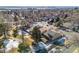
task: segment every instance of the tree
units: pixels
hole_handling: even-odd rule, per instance
[[[61,27],[63,24],[63,20],[58,20],[60,21],[56,22],[56,26],[59,27]]]
[[[32,36],[36,43],[38,43],[40,41],[41,35],[41,30],[40,32],[39,27],[35,26],[32,31]]]
[[[4,40],[8,38],[6,36],[8,27],[7,26],[5,23],[1,23],[0,26],[0,34],[5,36],[4,37],[2,41],[2,44]],[[3,47],[5,48],[4,44]],[[0,43],[1,43],[1,42],[0,41]],[[5,50],[4,51],[5,53]]]
[[[18,33],[18,30],[16,29],[12,31],[14,32],[13,35],[15,37],[17,37]]]
[[[18,51],[22,53],[25,53],[29,51],[31,49],[23,43],[21,43],[18,48],[20,49]]]
[[[14,21],[18,21],[19,19],[17,15],[14,16]]]
[[[0,34],[4,35],[6,38],[6,33],[7,29],[6,24],[2,23],[0,25]]]
[[[21,22],[21,26],[22,38],[23,43],[24,41],[24,33],[23,30],[24,32],[24,27],[26,23],[25,24],[25,20],[22,20]]]

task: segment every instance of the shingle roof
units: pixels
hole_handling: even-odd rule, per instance
[[[52,40],[59,38],[62,36],[60,33],[58,33],[51,31],[47,31],[49,32],[45,32],[43,35],[47,38],[49,39],[52,38]]]

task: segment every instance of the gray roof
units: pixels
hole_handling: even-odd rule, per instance
[[[56,39],[62,36],[60,33],[58,33],[51,31],[47,31],[49,32],[46,32],[42,35],[45,35],[43,36],[49,39],[52,38],[52,40]]]

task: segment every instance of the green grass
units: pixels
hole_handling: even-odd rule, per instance
[[[22,37],[22,35],[17,35],[17,37],[15,38],[21,39]]]

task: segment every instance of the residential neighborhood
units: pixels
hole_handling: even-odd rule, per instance
[[[79,7],[65,7],[67,6],[63,7],[41,7],[37,6],[39,7],[7,7],[1,8],[0,6],[0,53],[79,53]]]

